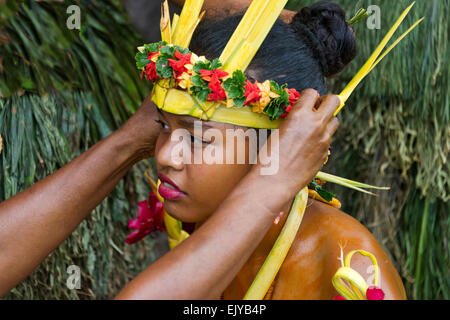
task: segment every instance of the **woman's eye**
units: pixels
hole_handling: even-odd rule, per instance
[[[197,141],[197,143],[208,144],[211,142],[205,141],[202,139],[195,136],[191,135],[191,143],[195,143],[193,142]]]
[[[167,126],[169,125],[166,125],[163,121],[159,120],[154,120],[161,125],[162,129],[170,128]]]

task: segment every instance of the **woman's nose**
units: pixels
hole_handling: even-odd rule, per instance
[[[165,140],[160,142],[161,143],[157,148],[156,152],[155,159],[157,163],[161,168],[166,167],[179,171],[183,170],[185,165],[188,161],[191,154],[190,146],[187,142],[189,138],[189,131],[181,129],[176,130],[171,132],[170,136],[168,136]]]

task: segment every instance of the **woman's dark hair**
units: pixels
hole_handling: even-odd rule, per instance
[[[293,18],[292,22],[288,24],[278,19],[271,30],[249,66],[246,73],[251,80],[273,80],[281,84],[287,83],[289,88],[294,88],[300,91],[307,88],[316,89],[321,95],[326,93],[325,77],[337,74],[356,56],[356,45],[353,32],[347,24],[343,10],[336,3],[321,1],[300,10]],[[242,13],[221,19],[210,19],[202,21],[195,32],[189,48],[198,55],[203,55],[210,59],[218,58],[244,14]]]

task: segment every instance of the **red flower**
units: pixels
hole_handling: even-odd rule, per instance
[[[293,106],[296,102],[300,96],[300,94],[296,89],[292,88],[293,89],[287,89],[288,94],[289,92],[289,97],[290,105],[286,108],[285,113],[280,116],[282,118],[286,117],[288,113],[292,110]]]
[[[176,59],[167,59],[169,60],[169,64],[172,68],[174,73],[174,78],[178,80],[178,77],[182,75],[182,74],[188,70],[185,67],[186,64],[191,64],[191,53],[186,54],[182,54],[177,50],[176,49],[175,56]]]
[[[147,64],[145,68],[145,71],[142,72],[141,79],[142,79],[145,73],[147,80],[152,80],[150,81],[154,82],[160,77],[157,75],[156,68],[156,63],[152,62],[148,64]]]
[[[149,199],[138,203],[138,215],[136,219],[129,220],[128,225],[129,229],[137,229],[130,234],[125,241],[128,244],[132,244],[140,240],[149,234],[157,230],[163,231],[165,229],[163,225],[163,204],[152,191],[149,195]]]
[[[201,69],[199,71],[201,76],[203,80],[210,82],[215,75],[217,78],[221,78],[225,77],[229,75],[230,74],[220,69],[211,70]]]
[[[293,88],[291,89],[287,89],[287,91],[289,94],[289,100],[291,105],[295,104],[299,97],[300,97],[300,93],[295,89]]]
[[[221,101],[226,99],[226,95],[225,91],[222,87],[221,83],[219,79],[219,73],[213,73],[213,74],[209,83],[208,86],[212,91],[209,95],[207,100],[210,101]]]
[[[244,103],[244,105],[248,105],[248,104],[256,102],[260,100],[261,95],[261,91],[255,82],[255,84],[252,84],[248,79],[244,87],[245,88],[245,92],[244,94],[246,99]]]
[[[332,300],[346,300],[346,299],[339,295],[335,296]]]
[[[366,294],[367,300],[383,300],[385,295],[382,289],[375,286],[371,286],[366,290]]]
[[[226,95],[225,91],[222,86],[220,79],[229,75],[230,74],[220,69],[209,70],[205,69],[200,69],[199,72],[202,79],[208,82],[208,86],[212,91],[209,95],[207,99],[209,101],[221,101],[226,99]]]

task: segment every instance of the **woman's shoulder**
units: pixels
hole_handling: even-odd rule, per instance
[[[360,249],[371,252],[376,257],[382,276],[381,280],[386,282],[387,297],[394,298],[401,298],[404,291],[401,280],[384,249],[368,229],[356,219],[342,211],[319,201],[309,199],[308,206],[298,233],[285,261],[279,276],[289,278],[292,283],[297,282],[300,289],[299,294],[306,295],[312,299],[321,299],[334,296],[335,292],[331,283],[331,278],[341,265],[341,249],[344,256],[350,251]],[[370,259],[356,254],[352,259],[352,267],[366,279],[373,277],[373,268]],[[320,288],[311,297],[309,290],[313,287]]]
[[[352,250],[361,249],[376,253],[383,259],[388,258],[381,245],[369,230],[365,226],[352,216],[336,208],[322,202],[311,199],[309,199],[308,205],[293,248],[295,250],[304,250],[302,244],[307,243],[309,248],[320,246],[322,251],[325,250],[334,256],[336,261],[340,264],[338,260],[342,248],[345,253]]]

